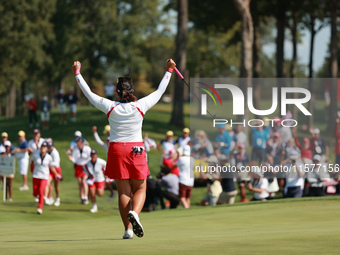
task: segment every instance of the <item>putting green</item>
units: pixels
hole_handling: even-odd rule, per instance
[[[6,211],[11,213],[13,219],[25,215],[32,220],[19,222],[15,221],[1,222],[0,243],[1,254],[175,254],[291,254],[338,254],[340,230],[339,225],[339,197],[330,198],[282,200],[206,208],[197,207],[187,210],[182,209],[158,211],[150,213],[142,213],[141,218],[145,231],[145,236],[141,239],[136,237],[132,240],[122,240],[123,229],[118,213],[105,211],[97,214],[84,213],[81,204],[78,210],[72,205],[66,205],[62,208],[44,207],[44,215],[35,215],[35,208],[30,208],[25,211],[9,211],[10,206],[6,205]],[[0,216],[4,211],[0,208]],[[67,209],[72,206],[74,211]]]

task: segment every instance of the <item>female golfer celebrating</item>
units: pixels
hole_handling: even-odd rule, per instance
[[[119,208],[121,217],[125,228],[124,239],[130,239],[133,237],[131,227],[132,223],[133,232],[139,237],[143,236],[144,232],[138,216],[144,204],[146,195],[146,180],[147,176],[150,172],[147,165],[146,154],[143,146],[142,131],[142,124],[145,113],[153,106],[157,103],[165,91],[171,77],[172,72],[176,65],[172,58],[166,61],[168,69],[159,85],[158,89],[149,95],[139,100],[133,94],[134,90],[131,78],[125,77],[118,78],[116,88],[116,92],[120,99],[119,102],[109,100],[92,93],[90,89],[80,73],[81,62],[74,62],[72,69],[78,84],[85,95],[93,105],[106,114],[110,125],[110,143],[106,170],[109,178],[114,179],[118,190],[119,198]],[[129,209],[132,204],[132,210]]]

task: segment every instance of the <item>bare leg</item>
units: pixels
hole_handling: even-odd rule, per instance
[[[180,200],[184,208],[186,208],[186,209],[190,207],[188,203],[187,204],[187,199],[185,197],[181,197]]]
[[[27,175],[22,175],[23,179],[23,186],[27,186]]]
[[[89,196],[92,203],[93,204],[97,203],[96,202],[96,196],[95,198],[96,192],[96,188],[90,188],[89,191]]]
[[[81,177],[77,177],[79,191],[79,195],[82,200],[82,181]]]
[[[133,196],[132,198],[133,206],[133,211],[134,211],[139,215],[144,205],[146,197],[146,180],[143,180],[131,179],[131,183]]]
[[[88,186],[86,182],[86,181],[88,177],[87,175],[80,178],[82,178],[82,191],[83,189],[82,194],[82,196],[87,197],[88,195]]]
[[[127,215],[130,209],[131,205],[130,206],[131,196],[131,187],[130,180],[128,179],[115,179],[115,181],[118,191],[119,207],[120,213],[125,229],[126,230],[131,229],[131,225],[127,217]]]
[[[54,185],[56,194],[56,198],[59,198],[59,181],[55,180],[54,181]]]

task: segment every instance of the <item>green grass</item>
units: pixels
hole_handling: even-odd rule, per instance
[[[60,154],[64,180],[61,184],[61,204],[60,208],[44,206],[44,215],[36,215],[37,206],[32,197],[31,175],[29,175],[29,191],[20,192],[18,189],[21,184],[21,176],[17,173],[13,182],[14,189],[13,202],[0,202],[0,254],[132,254],[189,254],[338,254],[338,237],[340,233],[338,214],[340,198],[336,197],[293,199],[279,199],[275,201],[241,204],[237,196],[235,205],[210,208],[202,208],[198,204],[206,192],[206,188],[194,188],[191,209],[185,210],[180,207],[176,210],[157,211],[150,213],[142,213],[141,217],[146,233],[142,239],[122,240],[123,228],[118,210],[117,198],[112,202],[107,201],[108,193],[97,200],[99,211],[96,215],[89,212],[91,205],[80,205],[78,195],[78,190],[72,163],[67,160],[65,152],[73,135],[75,130],[80,130],[93,148],[97,149],[100,157],[105,158],[105,151],[94,141],[91,129],[93,125],[97,125],[99,133],[103,139],[102,131],[107,122],[106,116],[92,107],[81,107],[78,112],[78,121],[65,126],[58,126],[56,111],[52,112],[51,131],[42,131],[42,137],[52,137]],[[166,104],[158,104],[146,115],[142,132],[148,132],[149,136],[159,141],[168,129],[174,130],[176,136],[181,134],[181,129],[169,126],[171,105]],[[20,116],[11,120],[0,119],[0,132],[7,131],[12,142],[16,144],[17,132],[21,129],[25,130],[30,140],[32,131],[28,127],[28,118]],[[158,151],[149,152],[151,173],[155,174],[159,171],[160,155]],[[189,126],[189,105],[185,105],[185,121]]]

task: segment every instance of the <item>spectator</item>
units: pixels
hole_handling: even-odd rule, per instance
[[[88,204],[88,186],[86,182],[88,176],[87,175],[83,170],[83,166],[87,164],[90,160],[91,148],[84,144],[84,143],[81,137],[77,137],[75,140],[77,147],[72,151],[72,155],[68,156],[69,160],[73,162],[74,164],[75,171],[75,175],[74,176],[78,179],[79,194],[81,201],[82,204]]]
[[[218,205],[225,204],[234,204],[237,193],[234,183],[234,177],[232,173],[223,171],[221,173],[221,178],[218,180],[221,182],[222,190],[223,190],[218,199],[217,202]],[[222,155],[220,159],[220,164],[218,164],[222,167],[228,165],[228,159],[226,155]]]
[[[234,136],[235,137],[234,140],[236,143],[246,144],[247,140],[247,136],[246,135],[243,131],[243,126],[241,125],[237,125],[236,132]]]
[[[312,141],[313,155],[315,155],[317,154],[321,156],[321,161],[324,162],[328,162],[329,160],[329,148],[328,148],[326,140],[322,137],[320,135],[320,130],[317,128],[310,130],[313,136]]]
[[[164,198],[170,201],[170,209],[176,209],[180,201],[179,196],[178,198],[179,192],[179,180],[177,175],[171,173],[171,169],[167,166],[162,166],[161,169],[161,173],[160,178],[161,176],[160,182],[160,186],[165,188],[165,189],[161,191],[161,196],[160,201],[162,210],[163,209],[165,209],[165,205],[163,199]]]
[[[33,94],[30,94],[28,98],[29,98],[28,100],[29,118],[29,127],[32,128],[33,128],[33,120],[34,118],[36,128],[37,127],[39,127],[39,124],[36,111],[37,111],[37,103],[35,99]]]
[[[266,150],[266,152],[270,154],[273,158],[274,162],[273,163],[274,166],[278,165],[281,163],[282,151],[282,145],[280,139],[280,135],[278,132],[274,132],[272,137],[267,141]]]
[[[190,141],[190,129],[188,128],[184,128],[183,131],[182,137],[181,135],[176,141],[177,144],[178,142],[178,146],[184,148],[184,146],[188,144]]]
[[[12,183],[15,176],[14,173],[9,175],[8,175],[4,178],[6,178],[6,190],[5,197],[7,201],[7,197],[9,197],[8,201],[12,202],[13,188]],[[5,150],[2,152],[1,153],[1,157],[11,157],[11,149],[12,145],[10,141],[8,140],[6,140],[3,145],[4,145]],[[2,178],[2,176],[0,176],[1,180]]]
[[[162,156],[162,165],[167,166],[170,168],[175,175],[179,176],[179,168],[174,165],[174,163],[177,159],[177,155],[175,146],[175,142],[173,139],[173,135],[174,135],[173,131],[170,130],[166,132],[166,138],[160,141],[157,148],[161,152]]]
[[[153,179],[151,175],[149,175],[147,179],[147,183],[146,198],[142,211],[147,212],[148,212],[156,210],[158,204],[158,200],[160,196],[161,192],[160,182],[156,181],[158,180]]]
[[[264,179],[261,169],[258,167],[254,167],[252,173],[252,179],[250,183],[248,183],[247,187],[249,190],[254,192],[252,201],[264,201],[269,197],[268,188],[268,181],[265,177]]]
[[[220,149],[220,152],[225,155],[226,155],[229,160],[230,156],[232,140],[232,137],[226,129],[226,125],[222,124],[220,124],[216,127],[218,127],[218,135],[216,135],[215,140],[215,147]]]
[[[322,163],[320,154],[316,154],[313,158],[313,164],[315,165],[311,165],[309,170],[307,173],[307,177],[309,184],[309,196],[325,196],[325,188],[323,184],[323,181],[328,177],[329,179],[328,169],[326,165]]]
[[[268,135],[269,126],[265,127],[267,128],[265,130],[261,125],[260,127],[254,128],[252,128],[253,138],[252,158],[252,161],[257,161],[258,159],[260,163],[264,163],[263,162],[265,159],[265,153],[266,143]]]
[[[292,154],[289,159],[285,160],[288,162],[286,165],[289,169],[289,170],[286,175],[285,193],[285,197],[289,198],[296,197],[302,197],[304,185],[304,175],[300,168],[296,163],[298,158],[298,154]]]
[[[339,125],[340,119],[338,118],[336,119],[335,132],[336,141],[335,152],[334,150],[336,158],[335,159],[335,164],[339,166],[340,166],[340,138]]]
[[[274,163],[274,159],[272,155],[268,154],[267,153],[266,160],[263,164],[263,169],[267,169],[266,170],[264,173],[264,179],[265,177],[268,181],[268,187],[267,191],[269,194],[268,200],[269,199],[274,199],[275,197],[275,193],[279,191],[279,187],[278,182],[276,175],[278,171],[273,167],[277,165]]]
[[[213,155],[214,153],[214,149],[212,144],[205,132],[206,131],[201,130],[197,130],[195,133],[195,138],[192,148],[196,151],[200,150],[202,148],[207,156]]]
[[[48,97],[44,95],[41,107],[41,116],[42,126],[43,130],[47,130],[49,129],[50,111],[51,107],[49,103],[48,102]]]
[[[27,184],[27,176],[29,159],[28,150],[28,144],[25,137],[25,132],[21,130],[18,133],[19,141],[19,145],[17,146],[19,147],[14,150],[15,156],[18,160],[18,166],[19,172],[22,176],[23,180],[23,185],[18,189],[21,191],[29,190],[29,188]]]
[[[191,157],[190,158],[191,153],[191,149],[189,145],[185,145],[183,148],[183,154],[179,156],[177,164],[178,165],[180,170],[179,181],[179,197],[182,204],[185,209],[190,208],[191,204],[190,198],[191,196],[191,192],[193,188],[194,184],[194,179],[193,166],[195,159]]]
[[[201,204],[203,206],[215,206],[219,197],[223,190],[220,181],[219,182],[220,177],[219,173],[210,171],[208,167],[205,172],[204,169],[201,174],[202,174],[202,178],[207,180],[208,181],[207,186],[207,192],[204,198],[202,199]],[[217,163],[218,165],[218,160],[216,156],[212,154],[207,160],[208,165],[216,167]]]
[[[115,87],[111,82],[107,82],[109,83],[105,85],[104,88],[106,98],[110,100],[113,100],[114,95]]]
[[[236,167],[237,171],[236,175],[236,179],[240,192],[241,200],[239,201],[244,202],[249,202],[249,201],[246,196],[246,191],[245,189],[246,185],[250,180],[249,174],[245,171],[241,171],[242,169],[240,168],[245,168],[250,162],[249,157],[245,150],[245,145],[242,143],[238,143],[237,148],[237,152],[234,156],[231,161],[231,165]]]
[[[76,122],[77,106],[78,97],[77,96],[75,92],[74,87],[71,87],[70,90],[70,92],[67,98],[68,98],[68,102],[70,110],[71,116],[70,121],[72,122]]]
[[[2,132],[1,135],[0,150],[0,154],[5,152],[6,150],[4,143],[8,140],[8,133],[6,132]],[[13,145],[11,143],[11,151],[13,151],[15,149]]]
[[[66,109],[67,96],[64,93],[63,89],[61,89],[60,88],[59,93],[57,96],[58,103],[59,119],[59,125],[65,124],[63,125],[66,125],[67,124]]]
[[[303,140],[303,145],[301,145],[297,137],[296,129],[293,129],[293,133],[296,145],[300,149],[301,153],[301,158],[304,164],[311,164],[313,160],[313,154],[312,152],[313,148],[310,142],[309,138],[305,137]]]

